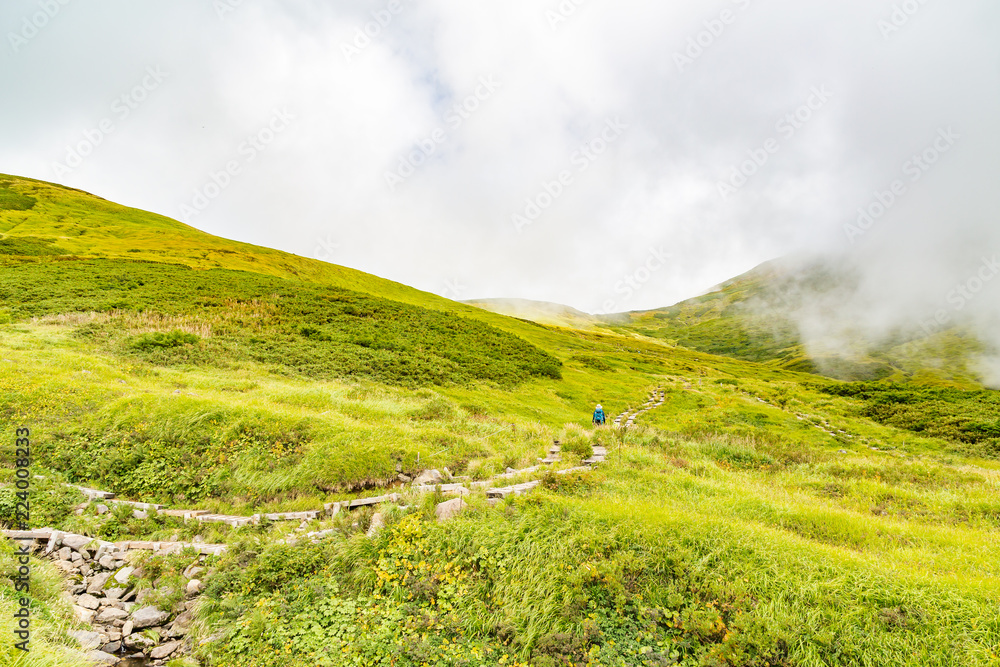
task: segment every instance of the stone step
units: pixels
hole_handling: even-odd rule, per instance
[[[227,545],[221,544],[187,543],[177,542],[126,541],[114,544],[122,551],[129,551],[138,550],[151,551],[159,553],[178,554],[187,549],[192,549],[203,555],[220,555],[227,549]]]
[[[126,505],[137,509],[146,511],[154,509],[158,511],[165,509],[165,505],[158,504],[139,502],[117,499],[109,499],[109,502],[116,504]]]
[[[444,484],[436,486],[426,485],[420,485],[411,487],[413,491],[420,493],[433,493],[439,488],[443,494],[450,495],[466,495],[471,492],[464,484]]]
[[[349,509],[354,509],[360,507],[376,505],[389,502],[395,503],[399,501],[399,494],[395,493],[387,495],[370,498],[357,499],[350,501]]]
[[[68,485],[80,491],[91,500],[110,500],[116,497],[116,493],[102,491],[85,487],[74,485]]]
[[[184,519],[186,521],[199,516],[210,514],[210,512],[206,510],[175,510],[165,509],[163,510],[158,510],[159,513],[167,516]]]
[[[52,530],[46,530],[23,531],[11,530],[3,530],[2,532],[4,536],[12,540],[25,541],[29,541],[33,540],[40,541],[47,541],[51,538]]]
[[[533,481],[517,485],[500,488],[495,488],[487,490],[487,498],[498,498],[502,499],[514,495],[523,495],[539,485],[541,481]]]
[[[198,522],[213,523],[224,523],[234,527],[240,527],[249,525],[254,522],[253,517],[248,517],[212,514],[205,514],[197,517]]]
[[[320,511],[302,511],[300,512],[272,513],[259,514],[254,516],[259,518],[261,517],[270,521],[276,522],[281,521],[311,521],[319,518]]]
[[[561,457],[548,457],[544,459],[538,459],[541,463],[547,465],[557,463],[561,461]]]
[[[577,467],[556,471],[556,474],[563,475],[578,472],[590,472],[591,468],[587,466],[583,466],[581,467]]]

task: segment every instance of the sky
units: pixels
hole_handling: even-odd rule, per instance
[[[849,313],[878,329],[901,317],[920,320],[943,310],[993,326],[1000,321],[1000,270],[986,278],[1000,245],[1000,5],[993,0],[686,1],[620,0],[343,0],[170,0],[6,0],[0,7],[0,119],[0,171],[58,182],[178,219],[208,232],[356,268],[455,299],[502,297],[553,301],[596,314],[660,307],[688,298],[774,257],[820,254],[842,258],[864,274]],[[979,278],[966,306],[956,308],[953,292]]]

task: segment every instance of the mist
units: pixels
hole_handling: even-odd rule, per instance
[[[824,257],[854,276],[850,286],[809,304],[795,318],[810,348],[849,346],[862,335],[877,339],[901,328],[919,330],[940,313],[1000,346],[998,284],[987,263],[999,253],[1000,53],[1000,5],[983,0],[813,3],[748,0],[678,3],[514,0],[496,5],[443,0],[201,2],[141,3],[112,0],[100,3],[10,0],[0,10],[4,39],[0,67],[4,91],[0,171],[64,183],[118,202],[175,217],[208,232],[353,267],[455,299],[506,298],[556,302],[596,314],[670,306],[774,257]],[[997,358],[985,355],[981,366],[996,378]]]

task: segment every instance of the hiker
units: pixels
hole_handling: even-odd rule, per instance
[[[606,424],[606,418],[602,406],[598,403],[594,412],[593,419],[593,423],[598,426]]]

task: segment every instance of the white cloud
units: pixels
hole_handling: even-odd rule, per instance
[[[389,0],[324,3],[317,0],[244,2],[221,20],[209,3],[181,0],[164,5],[106,0],[98,10],[71,2],[21,50],[0,55],[0,83],[6,92],[0,127],[0,170],[67,183],[118,201],[179,218],[181,206],[280,108],[287,107],[296,118],[193,223],[210,232],[312,256],[320,242],[337,244],[336,261],[440,293],[449,280],[460,279],[470,297],[520,297],[563,302],[588,311],[599,310],[622,278],[642,267],[650,247],[667,246],[674,259],[620,306],[631,309],[668,305],[776,255],[845,245],[842,227],[942,125],[953,125],[966,137],[863,240],[872,277],[887,302],[908,303],[958,275],[973,249],[998,245],[997,199],[1000,93],[996,90],[1000,9],[986,0],[929,4],[887,40],[877,27],[892,5],[858,0],[816,6],[788,1],[719,3],[588,0],[554,30],[545,14],[560,3],[517,0],[492,5],[461,0],[400,0],[399,10],[349,63],[343,49]],[[57,180],[51,166],[82,133],[107,115],[112,101],[135,85],[147,66],[162,66],[171,77],[72,175]],[[716,186],[731,167],[777,134],[776,121],[806,101],[812,86],[830,88],[832,97],[736,195],[721,201]],[[522,235],[515,232],[509,218],[561,170],[573,169],[573,153],[615,116],[629,126]],[[447,131],[430,158],[391,193],[384,175],[439,127]],[[736,17],[682,73],[674,58],[725,9]],[[502,83],[458,128],[447,123],[448,109],[475,92],[483,76]],[[7,34],[38,9],[35,0],[10,0],[0,10],[0,28]]]

